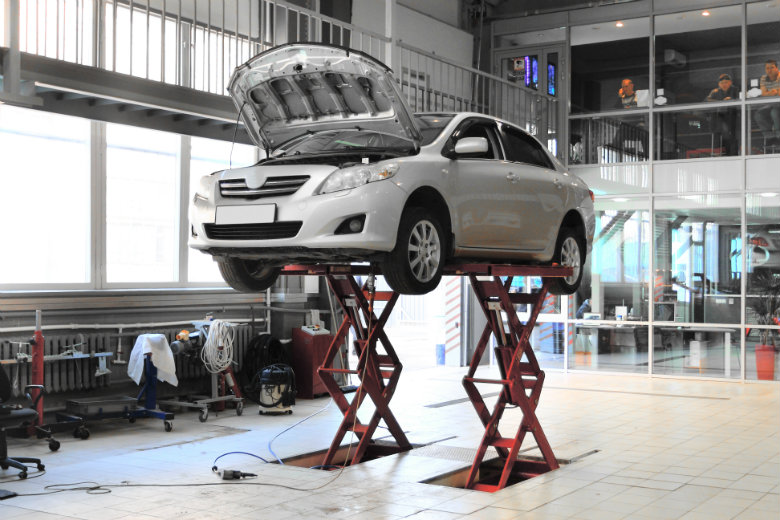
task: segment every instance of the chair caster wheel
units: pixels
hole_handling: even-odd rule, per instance
[[[173,428],[173,426],[171,422],[169,421],[164,421],[164,430],[167,432],[171,432]]]
[[[50,439],[48,445],[50,451],[57,451],[60,447],[60,442],[54,439]]]
[[[199,414],[199,421],[203,423],[207,421],[208,419],[208,411],[206,410],[202,410]]]
[[[45,465],[43,464],[37,464],[37,467],[38,471],[44,471],[45,469]]]
[[[26,479],[27,477],[27,473],[26,471],[24,472],[19,473],[19,479]]]

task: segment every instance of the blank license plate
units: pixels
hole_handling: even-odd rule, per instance
[[[247,224],[270,223],[275,222],[276,204],[267,204],[265,205],[227,206],[218,206],[216,213],[216,225],[222,225]]]

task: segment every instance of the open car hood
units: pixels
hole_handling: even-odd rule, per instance
[[[390,70],[386,65],[361,52],[340,47],[318,44],[300,43],[279,46],[257,55],[236,69],[227,88],[239,110],[250,136],[257,146],[272,151],[289,141],[308,133],[337,129],[356,129],[376,131],[409,140],[418,148],[421,141],[421,134]]]

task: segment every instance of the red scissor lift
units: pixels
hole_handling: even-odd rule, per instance
[[[505,488],[511,477],[526,479],[559,467],[535,412],[541,393],[544,377],[530,343],[531,334],[553,278],[570,276],[573,268],[554,266],[517,266],[486,264],[460,264],[446,266],[444,275],[468,277],[488,321],[475,350],[463,385],[485,429],[467,480],[466,488],[492,492]],[[345,314],[319,370],[320,376],[344,416],[323,462],[323,466],[332,466],[346,432],[353,431],[359,440],[353,456],[343,464],[356,464],[365,458],[407,451],[411,445],[390,409],[390,401],[399,381],[402,365],[383,328],[400,294],[390,291],[377,291],[370,285],[371,275],[382,274],[369,266],[294,266],[284,268],[283,275],[324,275]],[[476,378],[475,375],[492,336],[496,338],[496,357],[501,379]],[[355,333],[355,347],[359,360],[356,369],[338,368],[333,365],[351,327]],[[489,482],[480,482],[480,467],[490,446],[495,448],[503,465],[500,475]],[[508,404],[522,410],[523,418],[513,437],[504,437],[499,431],[499,423]],[[542,289],[533,293],[509,293],[512,279],[517,276],[543,277]],[[518,460],[517,456],[525,437],[530,431],[543,455],[540,461]],[[352,402],[348,401],[336,379],[337,374],[353,374],[361,381]],[[502,388],[491,413],[476,384],[497,384]],[[380,420],[384,420],[397,446],[376,445],[372,439]],[[363,425],[355,416],[367,395],[374,404],[375,410],[369,422]],[[517,304],[530,305],[530,317],[524,325],[514,309]],[[375,301],[387,302],[378,318],[374,311]],[[367,282],[361,286],[354,277],[369,275]],[[384,353],[378,351],[380,343]]]

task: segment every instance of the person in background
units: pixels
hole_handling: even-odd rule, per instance
[[[739,95],[739,91],[736,86],[734,86],[730,75],[724,73],[719,76],[718,81],[718,87],[712,90],[704,100],[709,102],[713,101],[721,101],[738,99]]]
[[[756,112],[756,120],[764,135],[768,142],[772,142],[775,144],[780,144],[780,103],[763,107]],[[776,60],[770,59],[765,62],[765,70],[766,74],[761,76],[760,81],[761,97],[776,97],[780,96],[780,71]]]
[[[722,144],[725,149],[725,155],[730,156],[738,155],[738,145],[736,135],[737,130],[736,128],[737,124],[736,111],[732,109],[719,109],[711,117],[712,130],[715,134],[719,134],[722,138]],[[724,73],[719,76],[718,81],[718,87],[712,90],[704,100],[708,102],[713,102],[739,99],[739,90],[734,86],[730,75]]]
[[[619,98],[618,102],[616,104],[616,108],[632,108],[637,107],[637,97],[633,81],[628,78],[622,80],[621,87],[618,92]]]

